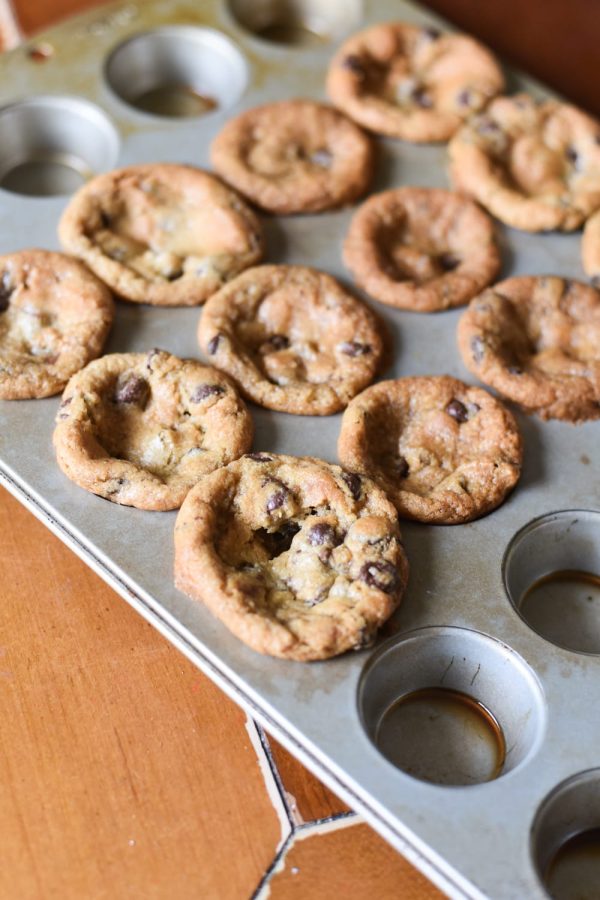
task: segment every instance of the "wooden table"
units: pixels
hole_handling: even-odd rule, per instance
[[[0,841],[2,848],[0,898],[178,898],[247,898],[268,881],[271,898],[362,898],[424,900],[442,895],[246,716],[8,494],[0,488],[0,580],[2,595],[0,646],[1,776]],[[465,0],[437,0],[428,4],[490,44],[497,51],[600,115],[598,48],[600,5],[581,0],[505,0],[502,4]],[[94,4],[85,0],[16,0],[12,19],[4,0],[0,0],[0,23],[9,42]]]

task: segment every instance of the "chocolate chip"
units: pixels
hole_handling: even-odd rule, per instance
[[[198,403],[210,396],[217,396],[225,393],[225,388],[220,385],[204,383],[197,386],[190,398],[191,402]]]
[[[363,626],[359,633],[356,641],[352,649],[358,651],[372,647],[375,641],[375,631],[367,626]]]
[[[441,32],[437,29],[433,27],[426,27],[422,29],[422,35],[427,38],[431,40],[436,40],[440,38]]]
[[[273,493],[269,498],[266,504],[266,511],[270,513],[281,507],[285,503],[288,492],[284,486],[283,488]]]
[[[323,168],[330,168],[333,158],[332,153],[325,149],[319,149],[311,154],[310,159],[311,162],[316,165]]]
[[[483,360],[485,353],[485,344],[482,338],[478,336],[474,336],[471,340],[470,344],[472,355],[473,361],[478,364]]]
[[[469,107],[473,98],[473,93],[468,89],[460,91],[456,98],[457,103],[461,106]]]
[[[268,343],[277,351],[286,349],[290,346],[290,342],[286,335],[274,334],[268,339]]]
[[[177,280],[183,276],[184,272],[183,268],[179,268],[174,270],[165,276],[165,277],[168,282],[173,282]]]
[[[100,215],[100,221],[103,228],[109,229],[112,223],[111,217],[105,212],[101,210]]]
[[[10,273],[7,271],[3,271],[0,281],[0,312],[4,312],[8,307],[10,302],[10,298],[14,290],[11,284]]]
[[[359,80],[363,81],[367,75],[360,57],[353,55],[349,55],[343,59],[341,63],[342,68],[344,68],[352,72]]]
[[[515,375],[522,375],[524,370],[520,367],[516,365],[508,365],[507,368],[508,373]]]
[[[496,134],[501,131],[500,127],[495,121],[490,118],[486,117],[482,117],[479,121],[477,127],[478,132],[483,135],[490,134]]]
[[[262,463],[269,462],[273,461],[273,457],[263,453],[257,452],[252,452],[245,455],[245,457],[254,461]]]
[[[325,545],[334,546],[338,546],[341,542],[334,528],[326,523],[317,523],[308,531],[308,542],[313,546],[320,546]]]
[[[315,597],[305,599],[304,602],[307,607],[313,607],[323,602],[327,598],[328,594],[328,589],[322,588]]]
[[[217,334],[208,342],[207,347],[207,351],[209,355],[214,355],[216,352],[221,338],[221,334]]]
[[[445,408],[445,412],[453,418],[459,423],[463,423],[468,421],[469,415],[466,407],[461,401],[454,399],[449,402]]]
[[[358,577],[368,585],[389,594],[393,594],[397,590],[399,582],[398,573],[395,567],[391,563],[384,561],[379,562],[366,562],[361,568]]]
[[[354,341],[349,341],[341,343],[339,346],[340,351],[346,355],[353,357],[369,354],[372,350],[370,345]]]
[[[406,478],[409,473],[409,465],[407,461],[404,456],[400,455],[396,459],[394,467],[396,475],[400,478]]]
[[[447,253],[443,253],[438,255],[437,260],[441,267],[447,272],[452,271],[459,266],[461,261],[459,257],[449,252]]]
[[[422,108],[430,109],[433,105],[431,97],[423,87],[416,87],[411,94],[411,98],[415,104]]]
[[[270,558],[272,559],[280,555],[290,549],[294,537],[300,530],[300,525],[295,522],[284,522],[277,531],[271,532],[265,529],[260,529],[256,532],[260,539]]]
[[[361,495],[362,483],[360,477],[353,473],[343,472],[341,477],[349,489],[352,496],[355,500],[359,499]]]
[[[132,404],[143,408],[147,403],[150,388],[148,382],[143,378],[135,373],[130,373],[124,377],[120,378],[117,384],[114,396],[115,402],[123,404]]]
[[[61,409],[71,404],[73,398],[72,397],[68,397],[61,402],[60,407]]]
[[[577,168],[577,164],[579,159],[579,155],[573,146],[568,146],[565,151],[565,156],[568,162]]]

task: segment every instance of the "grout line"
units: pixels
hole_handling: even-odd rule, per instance
[[[266,870],[257,887],[251,896],[249,900],[264,900],[268,897],[269,883],[274,872],[278,869],[286,855],[288,849],[294,838],[294,831],[291,831],[286,840],[279,849],[275,855],[271,863]]]
[[[20,26],[11,0],[0,0],[0,27],[2,34],[3,43],[2,50],[8,50],[15,48],[24,40],[25,36]]]
[[[262,773],[267,793],[280,824],[281,834],[277,849],[278,851],[285,844],[293,832],[294,826],[290,813],[282,793],[280,782],[275,774],[269,752],[265,746],[261,730],[251,718],[247,715],[245,726],[256,755],[257,762]]]
[[[292,832],[296,829],[298,823],[289,802],[289,796],[285,788],[271,749],[266,732],[255,720],[253,723],[259,738],[264,753],[270,768],[282,802],[284,806]]]
[[[349,810],[321,818],[312,820],[298,825],[295,830],[297,832],[310,830],[312,828],[318,826],[331,825],[329,824],[340,822],[340,820],[355,819],[361,822],[365,820],[353,810]]]

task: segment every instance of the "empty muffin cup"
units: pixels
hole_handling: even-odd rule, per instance
[[[515,768],[534,752],[541,739],[545,721],[545,706],[541,689],[534,674],[520,657],[503,643],[477,632],[455,627],[428,627],[405,634],[385,644],[368,662],[360,681],[358,703],[362,723],[371,741],[392,764],[418,779],[444,785],[472,785],[492,780]]]
[[[590,654],[600,654],[600,513],[586,510],[567,510],[545,515],[529,523],[514,536],[506,552],[503,562],[503,574],[505,587],[512,604],[529,626],[544,638],[563,648]]]
[[[559,785],[543,802],[534,821],[531,834],[531,851],[538,874],[545,888],[554,900],[577,900],[597,898],[600,884],[600,768],[578,774]]]
[[[242,95],[248,82],[247,65],[241,53],[226,36],[215,30],[184,26],[172,26],[134,35],[114,49],[106,62],[105,75],[109,86],[121,100],[140,111],[157,116],[178,118],[201,116],[219,108],[224,109],[233,106]]]
[[[229,10],[236,21],[244,28],[263,40],[290,46],[297,46],[304,49],[338,39],[347,32],[355,29],[360,25],[363,11],[363,0],[330,0],[326,4],[320,0],[268,0],[258,3],[253,0],[229,0]]]
[[[69,194],[76,190],[90,177],[97,173],[108,170],[115,165],[119,150],[119,138],[115,128],[103,111],[91,103],[74,97],[52,96],[40,96],[11,104],[0,110],[0,187],[14,193],[37,197]]]

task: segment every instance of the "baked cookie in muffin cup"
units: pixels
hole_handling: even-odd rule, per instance
[[[523,276],[504,280],[474,299],[460,318],[457,334],[459,348],[466,367],[482,381],[529,412],[536,413],[543,419],[555,418],[576,423],[600,417],[600,293],[586,284],[553,276]]]
[[[374,158],[372,140],[355,124],[335,109],[309,100],[286,100],[250,109],[229,121],[214,140],[211,149],[211,159],[215,168],[225,181],[262,209],[279,214],[317,212],[347,205],[365,193],[373,175]]]
[[[500,257],[493,225],[488,215],[472,201],[453,192],[437,189],[404,187],[371,196],[354,215],[344,245],[343,256],[358,285],[376,300],[397,308],[419,312],[433,312],[463,305],[495,279],[500,267]]]
[[[599,210],[588,219],[585,225],[582,238],[582,262],[585,273],[590,279],[594,287],[600,288],[600,210]]]
[[[490,99],[504,90],[504,78],[499,65],[491,52],[473,38],[463,34],[443,33],[433,28],[415,26],[401,21],[375,25],[353,36],[342,45],[331,62],[327,78],[327,92],[333,103],[358,123],[373,132],[413,142],[432,142],[447,141],[470,115],[483,109]]]
[[[188,492],[202,477],[246,452],[251,446],[253,429],[251,417],[230,381],[219,372],[192,360],[182,360],[158,349],[146,353],[109,354],[92,363],[70,380],[64,393],[56,420],[54,445],[59,466],[72,481],[89,491],[113,502],[146,510],[164,510],[178,508]]]
[[[525,93],[513,96],[495,98],[481,115],[476,116],[459,131],[449,145],[450,175],[454,187],[475,199],[505,224],[530,232],[553,230],[571,231],[578,228],[600,205],[600,122],[574,107],[555,100],[538,101]]]
[[[327,415],[343,409],[351,397],[372,381],[377,371],[383,348],[379,325],[373,313],[329,275],[307,267],[280,265],[256,267],[244,273],[224,288],[206,304],[199,323],[198,340],[210,363],[231,376],[244,396],[267,408],[302,415]]]
[[[177,588],[206,605],[234,635],[258,652],[293,660],[305,661],[329,658],[350,649],[361,649],[373,642],[376,632],[398,606],[407,582],[408,566],[401,542],[396,510],[373,482],[317,459],[291,457],[262,452],[249,454],[206,477],[189,493],[177,517],[175,532],[175,580]]]
[[[8,400],[42,398],[59,393],[71,376],[100,354],[113,320],[114,304],[109,289],[80,262],[60,253],[34,249],[0,256],[0,399]]]
[[[502,403],[480,388],[470,386],[450,376],[422,376],[379,382],[358,395],[349,405],[344,414],[338,444],[338,456],[344,467],[371,477],[380,485],[394,503],[402,517],[433,524],[459,524],[481,517],[500,505],[519,480],[522,460],[522,442],[515,419]]]
[[[64,249],[81,259],[122,299],[160,306],[193,306],[201,304],[231,278],[261,259],[263,252],[262,228],[255,215],[238,195],[210,174],[190,166],[163,163],[128,167],[97,176],[81,188],[70,201],[60,220],[59,236]]]

